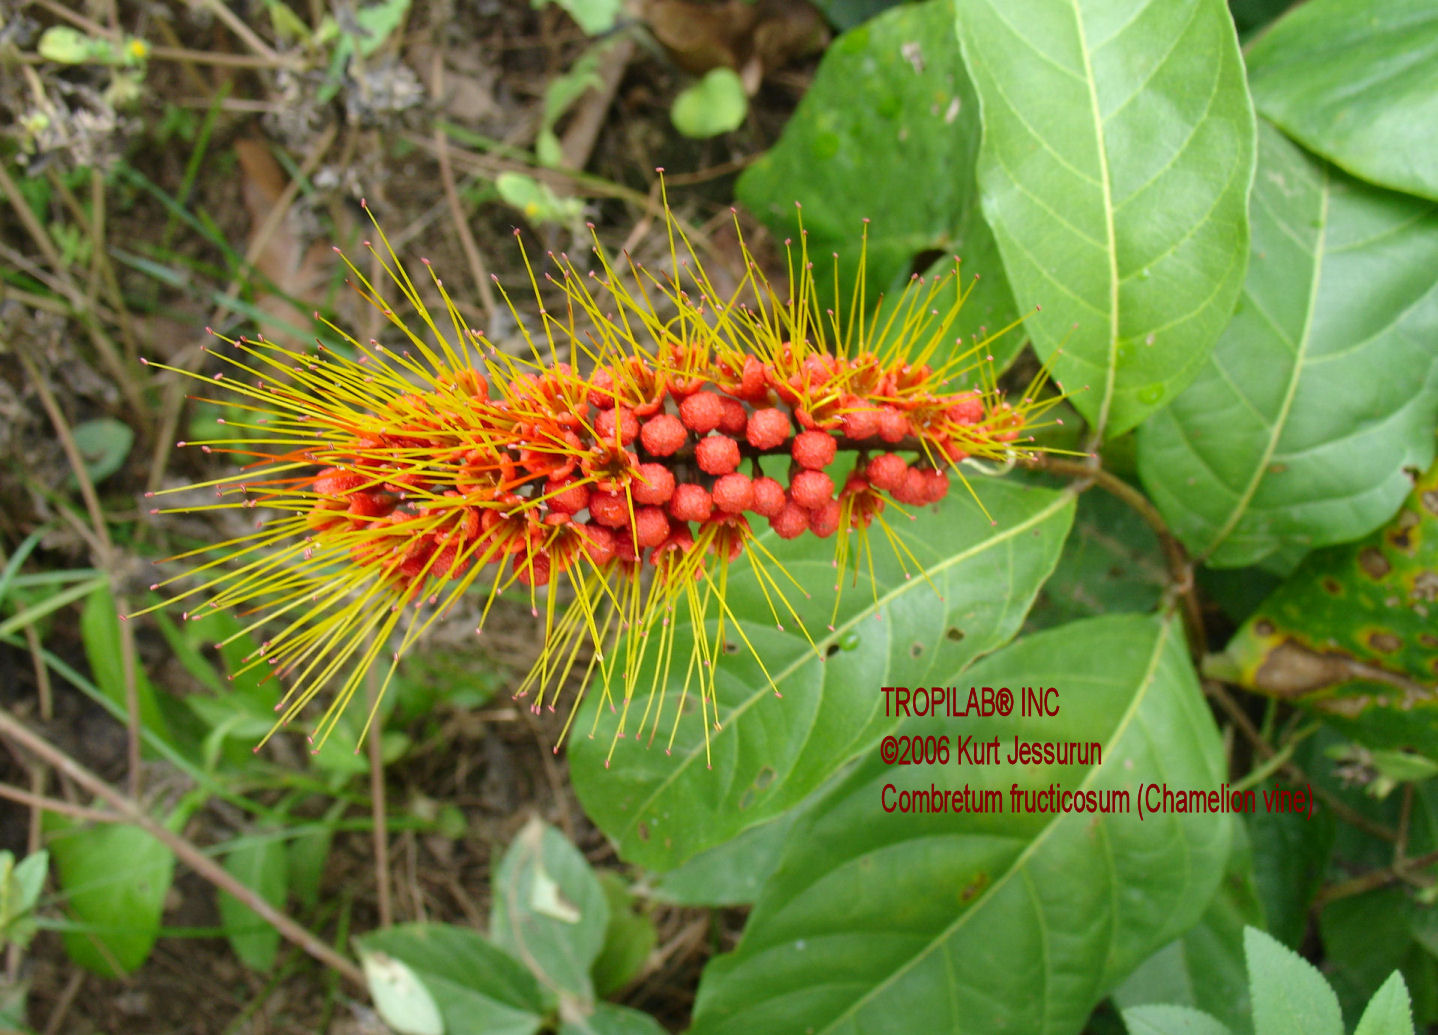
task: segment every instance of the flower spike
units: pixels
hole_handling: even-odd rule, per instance
[[[847,314],[822,309],[804,232],[788,248],[788,284],[771,286],[741,238],[741,283],[726,296],[717,289],[666,204],[671,269],[659,275],[625,257],[617,265],[594,237],[594,267],[583,269],[562,253],[539,271],[520,244],[538,324],[500,287],[528,354],[512,356],[469,328],[428,261],[423,263],[445,312],[436,316],[380,229],[369,251],[386,276],[374,284],[347,258],[353,288],[396,330],[394,343],[362,342],[326,321],[348,348],[297,352],[257,336],[211,351],[225,369],[213,375],[174,370],[207,386],[203,397],[228,408],[227,424],[247,437],[188,443],[244,462],[238,472],[204,483],[222,502],[159,513],[230,507],[265,508],[256,531],[179,557],[195,565],[158,586],[179,587],[166,603],[193,600],[187,619],[230,609],[267,637],[245,667],[270,670],[290,687],[277,706],[279,726],[300,716],[324,687],[335,689],[311,736],[322,745],[369,672],[388,654],[386,685],[401,657],[465,598],[482,598],[480,626],[501,594],[524,598],[543,627],[543,651],[516,693],[539,711],[576,675],[616,714],[614,738],[673,739],[691,692],[707,730],[722,725],[714,690],[714,670],[737,645],[761,659],[726,600],[730,564],[746,559],[777,627],[804,626],[788,595],[807,594],[783,567],[781,540],[813,534],[836,542],[835,615],[844,571],[874,576],[869,527],[876,524],[903,562],[913,559],[889,515],[940,501],[968,459],[1007,465],[1029,447],[1034,418],[1054,403],[1035,382],[1017,404],[1003,400],[986,357],[989,339],[966,347],[951,331],[966,294],[957,270],[933,279],[914,278],[884,315],[865,320],[862,260]],[[688,656],[674,657],[680,625],[694,630]]]

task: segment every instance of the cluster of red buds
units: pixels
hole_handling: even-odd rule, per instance
[[[956,275],[912,282],[881,327],[853,319],[844,334],[832,313],[820,310],[803,241],[786,298],[778,299],[745,248],[745,280],[726,297],[716,291],[681,233],[686,255],[662,280],[635,266],[621,278],[596,242],[597,269],[583,274],[566,256],[551,256],[553,270],[531,280],[542,330],[532,334],[508,297],[529,355],[504,352],[464,323],[440,280],[430,275],[452,322],[453,338],[440,327],[386,241],[371,252],[419,319],[410,323],[352,263],[354,286],[408,341],[402,350],[341,335],[348,345],[295,354],[259,337],[214,350],[231,372],[191,376],[225,391],[248,439],[189,444],[246,458],[246,470],[211,483],[234,506],[269,508],[255,534],[223,544],[203,570],[212,575],[175,598],[201,597],[186,618],[229,608],[253,617],[246,630],[270,636],[249,663],[269,666],[293,683],[279,708],[282,723],[296,716],[321,686],[347,673],[315,733],[321,741],[386,647],[394,661],[475,584],[487,586],[486,616],[495,598],[516,584],[545,619],[545,649],[519,693],[549,705],[590,642],[585,682],[598,665],[610,706],[616,674],[622,684],[621,739],[639,667],[674,646],[670,618],[683,607],[696,635],[702,666],[686,665],[681,701],[697,668],[706,727],[719,724],[712,670],[728,631],[748,641],[723,599],[726,569],[742,558],[754,566],[779,624],[794,618],[764,538],[837,537],[840,560],[861,556],[848,542],[886,514],[940,502],[960,461],[1011,459],[1039,402],[1005,403],[981,361],[985,346],[955,343],[951,328],[964,294]],[[639,723],[659,729],[663,687]]]

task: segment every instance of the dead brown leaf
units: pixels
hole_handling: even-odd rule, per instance
[[[259,276],[252,281],[257,291],[256,305],[271,321],[264,331],[267,337],[293,347],[302,347],[310,338],[304,330],[312,325],[312,313],[322,303],[330,251],[322,242],[306,243],[301,214],[291,205],[276,216],[276,207],[282,203],[289,182],[265,141],[253,138],[238,140],[235,146],[240,168],[242,195],[251,223],[247,254],[251,254]],[[264,291],[264,284],[274,284],[283,294]]]
[[[697,76],[720,66],[738,71],[750,95],[756,92],[763,77],[777,68],[822,49],[828,40],[828,29],[819,14],[806,0],[724,0],[715,4],[696,0],[636,0],[635,11],[677,66]]]

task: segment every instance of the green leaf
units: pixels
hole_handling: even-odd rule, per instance
[[[124,651],[121,644],[121,629],[117,606],[109,588],[101,587],[88,596],[81,613],[80,632],[86,655],[96,684],[108,698],[122,708],[127,707]],[[156,690],[143,669],[139,659],[131,659],[140,724],[165,740],[172,742],[172,736],[161,710]]]
[[[610,1003],[599,1003],[591,1014],[586,1017],[566,1020],[559,1030],[559,1035],[666,1035],[667,1031],[651,1016],[636,1010]]]
[[[1096,1002],[1135,965],[1196,921],[1215,892],[1230,845],[1231,819],[1218,814],[1137,813],[1139,782],[1199,791],[1218,789],[1225,769],[1218,734],[1189,662],[1178,623],[1145,616],[1109,616],[1035,634],[987,658],[968,673],[940,671],[928,682],[1004,685],[1024,674],[1062,673],[1060,715],[909,719],[898,732],[1001,740],[1006,754],[1014,740],[1099,742],[1103,764],[1062,766],[991,764],[887,767],[874,751],[801,819],[779,868],[753,909],[738,950],[707,965],[696,1004],[694,1035],[801,1030],[819,1035],[841,1032],[999,1030],[1032,1033],[1077,1032]],[[883,808],[888,784],[900,790],[998,791],[1002,813],[888,815]],[[1010,788],[1047,792],[1054,784],[1119,807],[1117,813],[1014,811]]]
[[[721,66],[710,70],[700,80],[684,89],[676,96],[671,108],[671,119],[676,129],[684,136],[701,139],[712,137],[737,129],[743,122],[748,109],[748,102],[742,81],[737,73],[728,67]]]
[[[1253,176],[1254,122],[1233,25],[1223,0],[1192,0],[1134,5],[1087,0],[958,0],[958,35],[982,105],[984,136],[977,163],[984,212],[997,240],[1020,309],[1042,308],[1024,326],[1079,410],[1109,438],[1121,434],[1167,403],[1193,378],[1227,321],[1242,282],[1248,242],[1247,196]]]
[[[615,27],[622,4],[622,0],[531,0],[531,6],[535,9],[540,9],[552,2],[556,4],[572,17],[586,35],[593,36],[608,32]]]
[[[1310,0],[1297,6],[1253,43],[1246,56],[1252,93],[1259,111],[1303,144],[1354,175],[1377,184],[1438,200],[1438,142],[1431,129],[1438,124],[1438,11],[1429,0],[1391,0],[1374,6],[1343,0]]]
[[[329,856],[334,835],[334,829],[330,824],[339,816],[332,806],[332,813],[326,816],[321,826],[291,839],[288,845],[286,866],[292,893],[296,901],[308,908],[317,905],[326,862]]]
[[[1341,1007],[1350,1018],[1357,1016],[1395,970],[1401,966],[1412,945],[1414,924],[1431,908],[1418,905],[1402,889],[1381,888],[1335,900],[1325,908],[1319,918],[1319,928],[1324,946],[1326,975],[1338,996]]]
[[[901,3],[906,0],[812,0],[813,6],[820,10],[831,24],[842,30],[850,29]]]
[[[380,0],[380,2],[355,9],[352,14],[354,27],[346,31],[346,37],[351,40],[361,56],[368,57],[377,52],[403,23],[410,7],[410,0]]]
[[[1159,602],[1167,579],[1166,566],[1157,536],[1134,509],[1105,491],[1093,490],[1079,495],[1073,528],[1052,576],[1047,580],[1030,612],[1026,629],[1032,631],[1107,613],[1154,611]]]
[[[88,63],[113,64],[118,63],[118,55],[114,47],[109,41],[102,38],[88,36],[79,30],[68,25],[55,25],[46,29],[37,43],[37,53],[47,60],[63,64],[79,64]]]
[[[795,203],[800,201],[810,254],[827,269],[830,253],[837,253],[841,275],[852,279],[859,262],[864,218],[868,223],[867,277],[873,293],[864,308],[876,306],[878,292],[894,293],[937,252],[961,255],[965,280],[979,275],[954,330],[965,339],[983,327],[996,331],[1015,321],[1016,311],[992,235],[979,210],[974,182],[974,162],[980,135],[977,100],[963,68],[952,28],[952,5],[945,0],[926,3],[901,6],[840,37],[828,49],[809,89],[774,147],[740,176],[735,193],[780,239],[796,236]],[[1004,367],[1023,343],[1017,332],[994,342],[996,364]],[[847,313],[850,300],[846,286],[837,301]],[[818,276],[826,292],[830,277]]]
[[[1414,1029],[1409,994],[1401,974],[1395,971],[1381,987],[1370,1002],[1353,1035],[1413,1035]]]
[[[589,816],[618,844],[622,857],[662,872],[792,808],[898,723],[883,715],[882,685],[926,685],[960,672],[972,659],[1005,643],[1015,634],[1038,586],[1052,569],[1073,516],[1073,495],[986,479],[972,483],[994,523],[958,488],[939,508],[925,508],[900,530],[915,556],[906,570],[873,532],[875,590],[847,585],[834,616],[834,543],[812,537],[779,544],[769,532],[761,539],[799,584],[814,588],[811,600],[789,590],[791,601],[815,637],[814,646],[789,622],[777,630],[748,560],[735,562],[728,579],[727,604],[784,696],[777,699],[759,666],[745,650],[725,658],[714,676],[722,731],[712,737],[712,770],[699,722],[680,723],[672,751],[643,749],[631,739],[618,744],[608,765],[614,719],[605,709],[594,738],[573,740],[569,758],[574,786]],[[593,693],[575,728],[591,729],[600,694]],[[681,623],[675,634],[675,656],[684,657],[693,634]],[[635,683],[647,687],[653,669],[646,664]],[[681,671],[669,693],[677,696]]]
[[[660,876],[653,889],[654,898],[681,905],[719,907],[752,904],[774,870],[802,808],[795,808],[785,812],[771,822],[749,828],[731,839],[704,851]]]
[[[598,875],[609,908],[609,919],[602,948],[591,968],[596,993],[605,998],[620,991],[639,975],[657,942],[657,931],[652,918],[634,908],[634,900],[623,877],[611,870],[601,870]]]
[[[136,970],[148,957],[158,935],[163,907],[173,877],[174,857],[169,848],[140,827],[119,823],[70,830],[56,835],[48,845],[55,862],[58,885],[73,919],[90,929],[64,933],[65,952],[78,965],[106,977],[118,977]],[[47,814],[47,825],[53,828],[67,823]]]
[[[1125,1024],[1130,1035],[1231,1035],[1231,1029],[1206,1013],[1188,1007],[1168,1005],[1148,1005],[1129,1008],[1122,1013]]]
[[[1235,815],[1233,847],[1220,889],[1197,925],[1147,959],[1113,992],[1113,999],[1134,1031],[1126,1007],[1157,1003],[1190,1007],[1220,1022],[1219,1029],[1235,1032],[1251,1032],[1243,937],[1245,926],[1262,926],[1264,919],[1254,879],[1252,853],[1242,820]]]
[[[439,1013],[442,1035],[532,1035],[542,1026],[545,1003],[534,977],[511,956],[475,932],[448,925],[415,923],[383,929],[355,939],[371,990],[387,1021],[399,1030],[401,1015],[417,1034],[434,1031],[434,1012]],[[389,1009],[405,1011],[391,1017]],[[424,994],[413,988],[417,980]]]
[[[445,1035],[445,1027],[438,1004],[417,974],[401,961],[382,953],[361,950],[361,962],[376,1010],[388,1025],[401,1035]]]
[[[1267,932],[1291,948],[1299,948],[1307,931],[1309,910],[1325,878],[1334,849],[1335,821],[1331,812],[1325,809],[1312,819],[1286,812],[1261,809],[1246,818],[1254,847],[1254,877],[1263,908]],[[1274,789],[1277,785],[1269,782],[1253,789],[1261,796],[1265,789]]]
[[[555,829],[532,817],[515,839],[495,872],[490,931],[495,943],[523,962],[543,985],[585,1006],[595,998],[590,970],[603,945],[610,912],[602,887],[584,857]]]
[[[1254,1035],[1343,1035],[1344,1030],[1337,997],[1319,972],[1304,959],[1268,935],[1254,928],[1245,930],[1245,942],[1250,980],[1250,992],[1254,1007]]]
[[[1310,159],[1265,122],[1260,133],[1260,170],[1253,193],[1253,252],[1239,310],[1194,384],[1139,432],[1139,468],[1151,497],[1193,555],[1221,568],[1251,565],[1289,544],[1305,550],[1363,536],[1388,518],[1411,487],[1404,467],[1426,468],[1434,453],[1434,417],[1438,409],[1438,367],[1433,364],[1433,335],[1438,332],[1438,289],[1431,272],[1438,264],[1438,208],[1358,183]]]
[[[288,872],[285,843],[277,837],[254,836],[246,839],[226,855],[223,869],[276,909],[283,908],[288,890]],[[254,970],[266,973],[274,966],[280,944],[280,933],[252,909],[226,891],[218,894],[217,905],[229,944],[241,961]]]
[[[561,198],[549,186],[525,174],[510,171],[502,173],[496,178],[495,185],[504,201],[521,212],[529,220],[536,222],[572,223],[583,214],[583,200],[571,197]]]
[[[12,852],[0,850],[0,947],[14,945],[23,950],[36,932],[36,923],[33,915],[49,867],[49,853],[43,850],[31,853],[16,866]]]
[[[1438,638],[1434,638],[1430,604],[1438,570],[1438,466],[1436,462],[1414,485],[1394,519],[1362,540],[1313,552],[1241,627],[1221,654],[1205,660],[1205,671],[1249,688],[1324,711],[1352,737],[1379,749],[1409,747],[1438,760],[1438,715],[1434,679],[1438,669]]]
[[[129,453],[134,441],[134,433],[130,426],[112,418],[98,418],[77,424],[71,432],[88,476],[92,484],[98,484],[120,469]]]

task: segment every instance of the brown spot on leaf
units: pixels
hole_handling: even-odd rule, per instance
[[[1407,697],[1420,697],[1431,693],[1431,689],[1423,686],[1405,674],[1390,671],[1376,664],[1364,662],[1336,651],[1319,652],[1290,640],[1279,645],[1270,651],[1254,676],[1254,687],[1263,692],[1286,699],[1302,699],[1318,691],[1356,680],[1381,683],[1398,689]],[[1333,696],[1312,701],[1313,706],[1329,712],[1350,715],[1360,714],[1366,707],[1353,696]]]
[[[1413,595],[1418,599],[1429,601],[1438,601],[1438,572],[1424,570],[1415,577],[1413,587]]]
[[[1358,559],[1359,565],[1367,575],[1374,579],[1381,579],[1387,575],[1391,569],[1389,562],[1377,548],[1369,546],[1360,551]]]
[[[1324,591],[1333,596],[1342,596],[1342,585],[1335,579],[1331,577],[1325,577],[1322,581],[1322,587]]]
[[[1382,653],[1394,653],[1401,649],[1402,641],[1399,637],[1389,632],[1376,631],[1369,634],[1367,639],[1370,646]]]
[[[1438,517],[1438,489],[1425,491],[1421,494],[1420,498],[1424,508],[1434,515]]]
[[[1267,637],[1273,635],[1275,631],[1275,627],[1273,623],[1266,619],[1259,619],[1254,626],[1254,632],[1261,637]]]
[[[989,883],[988,873],[982,871],[975,874],[971,881],[960,891],[960,902],[965,903],[972,901]]]
[[[1426,648],[1434,649],[1438,649],[1438,636],[1428,633],[1419,633],[1418,636],[1419,643]]]
[[[638,836],[641,841],[648,841],[650,837],[650,831],[647,823],[641,821],[637,826],[636,831]]]

